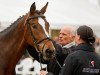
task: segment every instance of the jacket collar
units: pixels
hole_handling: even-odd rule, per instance
[[[93,45],[85,43],[81,43],[83,44],[80,44],[77,46],[76,47],[77,50],[82,50],[87,51],[94,52],[95,48],[94,49]]]

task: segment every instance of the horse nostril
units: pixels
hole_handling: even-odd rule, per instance
[[[46,49],[45,53],[49,55],[53,55],[54,52],[49,49]]]
[[[48,53],[54,53],[48,49],[47,48],[45,52]]]

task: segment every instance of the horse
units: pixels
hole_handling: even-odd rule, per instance
[[[0,32],[0,75],[15,75],[15,67],[19,60],[22,56],[24,52],[26,49],[27,45],[29,45],[33,47],[38,51],[36,52],[43,54],[43,56],[45,60],[49,60],[49,59],[53,58],[54,52],[55,52],[55,48],[52,41],[49,36],[48,31],[49,33],[49,22],[47,21],[45,16],[44,15],[45,11],[46,12],[47,5],[48,7],[48,1],[45,6],[40,9],[42,10],[36,10],[36,8],[35,1],[31,6],[29,12],[26,13],[26,14],[19,18],[17,20],[4,30]]]

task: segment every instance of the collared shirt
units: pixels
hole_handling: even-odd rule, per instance
[[[75,46],[75,42],[72,42],[62,47],[63,48],[69,48],[73,46],[74,44]]]

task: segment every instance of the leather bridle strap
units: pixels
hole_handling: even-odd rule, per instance
[[[36,45],[37,51],[38,52],[39,52],[37,43],[36,39],[37,40],[34,35],[30,26],[29,20],[30,21],[32,19],[34,19],[39,17],[43,17],[45,16],[36,15],[38,16],[29,17],[27,20],[27,24],[28,22],[27,26],[29,30],[32,37],[32,39],[35,45]]]
[[[29,20],[30,21],[32,19],[34,19],[40,17],[44,18],[46,16],[42,16],[38,15],[37,16],[29,17],[31,18],[27,19],[27,24],[28,22],[27,26],[29,30],[32,37],[33,41],[37,48],[37,52],[39,52],[38,45],[39,44],[45,40],[50,40],[53,41],[48,37],[47,37],[39,41],[35,41],[37,40],[34,35],[30,26]]]
[[[42,70],[41,56],[41,52],[39,50],[38,44],[39,44],[45,40],[49,40],[47,41],[51,40],[52,41],[49,37],[47,37],[37,42],[36,40],[37,40],[34,35],[30,26],[29,20],[30,21],[32,19],[34,19],[40,17],[45,18],[45,16],[44,16],[36,15],[38,16],[34,16],[27,19],[27,26],[32,37],[32,39],[36,47],[37,53],[38,51],[39,55],[40,66]],[[43,50],[47,42],[43,45],[42,51],[43,53]]]
[[[45,16],[36,15],[38,16],[33,16],[28,18],[27,21],[28,22],[32,19],[39,18],[37,17],[45,18]]]

